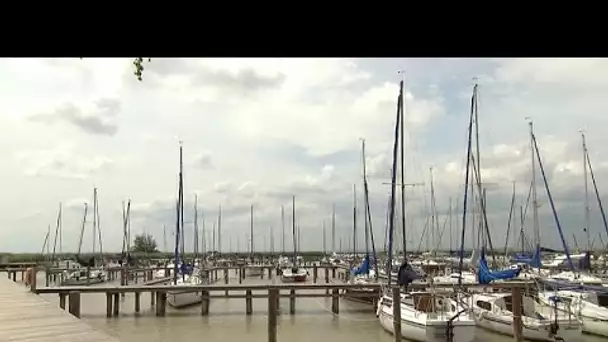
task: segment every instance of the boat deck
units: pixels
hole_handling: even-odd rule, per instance
[[[2,276],[0,280],[0,341],[7,341],[16,342],[20,341],[53,342],[119,342],[119,340],[95,329],[57,306],[30,292],[29,289]]]

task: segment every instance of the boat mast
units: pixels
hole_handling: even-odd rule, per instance
[[[332,209],[331,236],[332,252],[335,253],[336,253],[335,234],[335,204],[332,204]]]
[[[438,229],[438,223],[436,211],[436,204],[434,186],[433,173],[433,169],[432,165],[429,169],[430,175],[430,182],[431,204],[431,223],[430,221],[432,248],[433,248],[432,253],[433,256],[436,256],[435,246],[437,242],[436,232]]]
[[[392,271],[393,249],[393,238],[395,222],[395,200],[397,169],[399,138],[401,114],[400,108],[402,97],[398,95],[398,108],[396,118],[394,137],[392,156],[391,181],[390,185],[391,187],[389,205],[389,230],[387,235],[388,241],[387,273],[388,275],[388,285],[390,286],[392,282],[391,269]]]
[[[96,251],[95,244],[96,246],[97,232],[97,221],[96,217],[97,201],[97,188],[94,188],[93,195],[93,217],[92,242],[92,253],[94,256]],[[94,263],[93,267],[94,265],[95,267],[95,261]]]
[[[581,131],[582,144],[583,154],[583,159],[584,181],[584,193],[585,197],[584,208],[584,226],[583,230],[586,234],[587,242],[587,250],[591,252],[590,231],[589,233],[590,225],[590,213],[588,189],[588,175],[587,160],[586,145],[585,136],[583,131]]]
[[[356,257],[357,253],[357,238],[356,240],[357,234],[357,201],[356,190],[356,186],[357,185],[353,184],[353,256]]]
[[[281,216],[282,234],[282,255],[286,254],[285,253],[285,220],[284,207],[285,206],[281,205]]]
[[[401,186],[400,184],[401,192],[401,213],[402,243],[402,247],[403,257],[405,261],[406,259],[407,244],[406,239],[406,219],[405,196],[405,164],[404,153],[405,147],[404,143],[405,139],[404,138],[405,133],[404,126],[405,128],[404,121],[405,121],[404,114],[405,103],[404,90],[404,72],[400,71],[402,78],[400,82],[400,86],[399,95],[400,101],[397,102],[399,106],[398,111],[400,112],[401,120],[399,121],[400,135],[400,168]]]
[[[254,207],[252,204],[250,207],[250,258],[253,263],[254,253],[254,241],[253,237],[254,217]]]
[[[599,207],[605,229],[608,235],[608,224],[605,213],[603,205],[597,185],[597,184],[590,159],[588,150],[585,143],[585,152],[587,164],[591,178],[595,193],[597,202]],[[600,238],[601,240],[601,236],[600,234]]]
[[[539,228],[538,205],[537,195],[536,174],[535,151],[534,138],[533,121],[528,117],[529,121],[530,147],[531,155],[531,169],[532,187],[531,185],[532,193],[532,199],[533,219],[534,239],[534,243],[535,249],[534,254],[540,251],[540,232]],[[540,267],[538,271],[540,275]]]
[[[364,226],[365,248],[365,257],[369,259],[369,230],[368,209],[367,202],[368,198],[367,194],[366,173],[365,149],[365,139],[361,137],[361,149],[362,167],[364,187]],[[367,273],[369,276],[369,265],[367,269]]]
[[[297,249],[296,234],[296,219],[295,198],[295,194],[292,198],[292,229],[293,249],[293,266],[297,268],[297,252],[296,247]]]
[[[221,205],[219,205],[218,208],[218,222],[217,231],[218,247],[217,245],[218,251],[218,257],[222,256],[221,255],[222,249],[221,237],[222,237],[221,231],[222,219],[222,212]]]
[[[322,222],[322,226],[323,240],[322,238],[323,246],[323,255],[325,256],[327,255],[326,244],[326,231],[325,220],[323,220]]]
[[[63,231],[62,224],[62,204],[60,201],[59,206],[59,217],[60,215],[59,224],[59,253],[63,258],[62,241],[62,229]]]
[[[194,225],[193,234],[194,238],[193,251],[193,262],[192,264],[193,266],[198,255],[198,198],[197,194],[195,194],[194,207]]]

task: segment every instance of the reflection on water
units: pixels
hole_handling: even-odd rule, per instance
[[[116,337],[125,342],[154,342],[181,341],[194,339],[218,342],[240,342],[247,338],[248,342],[267,342],[267,324],[266,315],[268,303],[266,298],[253,298],[253,314],[249,316],[245,315],[245,299],[215,299],[211,300],[209,316],[200,316],[200,305],[178,310],[167,305],[166,317],[156,317],[153,309],[150,305],[150,294],[141,294],[141,314],[134,314],[134,296],[128,293],[120,304],[120,318],[106,318],[106,298],[103,294],[84,294],[81,298],[81,318],[94,327]],[[342,342],[393,342],[393,336],[385,332],[380,326],[370,305],[340,300],[340,315],[334,315],[331,311],[331,298],[298,298],[296,304],[296,315],[289,315],[289,298],[281,298],[280,307],[282,311],[279,318],[278,340],[282,342],[317,342],[321,341]],[[475,341],[507,342],[513,339],[477,329]],[[243,283],[255,284],[268,283],[268,279],[248,278]],[[581,341],[590,342],[608,341],[603,338],[584,336]],[[48,300],[58,304],[58,295],[42,295]],[[230,272],[230,283],[235,283],[239,280],[234,273]],[[44,275],[41,275],[38,284],[44,284]],[[277,276],[270,282],[277,282]]]

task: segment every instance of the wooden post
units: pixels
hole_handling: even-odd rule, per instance
[[[246,315],[251,315],[252,313],[252,291],[250,290],[246,290]]]
[[[290,292],[290,314],[293,315],[295,314],[296,300],[296,296],[295,289],[291,289]]]
[[[268,296],[268,342],[277,342],[277,317],[279,294],[279,289],[269,289]]]
[[[48,287],[49,287],[50,279],[51,278],[50,267],[46,267],[45,270],[45,286]]]
[[[78,318],[80,318],[80,292],[70,292],[68,296],[69,296],[69,313]]]
[[[113,316],[117,316],[119,315],[120,301],[120,294],[118,293],[114,293],[113,307]]]
[[[165,292],[156,292],[156,316],[160,317],[165,316],[166,310],[166,305],[167,293]]]
[[[522,326],[522,321],[521,317],[522,311],[522,296],[520,287],[512,287],[512,301],[513,323],[515,341],[519,342],[523,341]]]
[[[339,290],[336,288],[332,290],[332,312],[335,314],[339,314]]]
[[[239,268],[239,284],[242,284],[242,281],[244,277],[243,278],[244,270],[241,266],[241,268]]]
[[[108,292],[106,294],[106,317],[112,317],[113,308],[112,307],[112,293]]]
[[[59,295],[59,304],[61,309],[65,310],[66,300],[66,293],[62,292],[60,292]]]
[[[225,284],[229,284],[229,276],[228,269],[226,268],[224,268],[224,280]],[[227,291],[226,293],[228,293]]]
[[[140,308],[141,292],[135,292],[135,313],[139,313],[140,312]]]
[[[317,284],[318,270],[316,265],[313,265],[313,283]]]
[[[14,271],[12,273],[12,278],[13,282],[16,282],[16,273],[18,272]]]
[[[34,266],[31,268],[30,281],[30,291],[34,293],[36,293],[37,283],[37,270],[36,266]]]
[[[87,266],[86,269],[87,274],[86,277],[86,284],[87,286],[90,285],[90,266]]]
[[[334,267],[332,267],[332,279],[335,279],[336,277],[336,268]]]
[[[268,278],[269,280],[273,278],[273,269],[274,268],[270,267],[268,269]]]
[[[154,306],[155,304],[156,294],[157,293],[153,291],[151,292],[150,293],[150,300],[151,306]]]
[[[202,292],[202,296],[201,315],[204,316],[205,316],[209,314],[210,300],[209,291],[205,290],[203,291]]]
[[[261,271],[260,274],[261,279],[264,279],[264,268],[261,266],[259,266]]]
[[[394,338],[396,342],[402,342],[401,329],[401,302],[400,287],[395,285],[392,290],[392,296],[393,320]]]

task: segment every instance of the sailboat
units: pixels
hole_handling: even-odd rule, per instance
[[[85,202],[84,209],[84,214],[79,241],[78,251],[75,257],[77,261],[73,266],[79,269],[71,272],[64,271],[64,278],[61,284],[64,285],[88,285],[106,282],[107,278],[107,274],[103,268],[100,270],[93,269],[87,271],[87,268],[95,268],[95,258],[94,256],[87,260],[81,259],[81,252],[88,211],[88,206]],[[99,242],[101,247],[101,236],[98,223],[99,221],[99,216],[97,198],[97,188],[94,188],[93,201],[93,253],[95,253],[95,248],[96,240],[99,236]],[[100,247],[101,259],[103,263],[103,254]]]
[[[183,241],[180,241],[184,227],[184,222],[183,213],[184,209],[183,192],[183,177],[182,146],[180,142],[180,163],[179,180],[178,199],[176,205],[176,221],[175,244],[174,260],[173,285],[188,285],[195,286],[203,284],[203,278],[198,274],[199,272],[190,265],[185,264],[183,258]],[[167,291],[167,301],[172,307],[181,308],[196,304],[202,302],[202,292],[187,290],[171,290]]]
[[[364,193],[364,223],[365,245],[365,255],[359,266],[352,269],[351,272],[353,276],[349,279],[351,284],[374,284],[379,282],[379,278],[376,252],[375,249],[374,236],[372,227],[371,212],[369,209],[369,193],[366,170],[365,147],[365,139],[361,139],[362,160]],[[371,302],[381,294],[378,289],[362,289],[344,289],[345,299],[366,302]],[[363,292],[371,295],[369,297],[353,296],[349,296],[349,294],[359,294]],[[371,242],[372,254],[370,257],[369,247]]]
[[[527,295],[522,295],[521,301],[522,317],[522,334],[524,339],[539,341],[553,341],[561,339],[569,341],[580,337],[581,328],[577,320],[557,315],[550,307],[538,304],[534,299]],[[465,300],[472,309],[474,318],[477,326],[501,334],[513,336],[514,314],[512,310],[513,300],[511,293],[483,293],[479,294],[473,294]],[[481,255],[477,272],[479,284],[488,284],[494,281],[500,281],[517,277],[521,271],[521,267],[499,270],[489,270],[486,259],[485,243],[489,238],[489,230],[480,228],[482,239]],[[472,102],[473,106],[470,121],[467,169],[467,176],[465,188],[465,211],[463,215],[463,230],[466,226],[466,202],[468,187],[469,166],[473,160],[472,166],[478,195],[482,198],[479,173],[479,154],[477,154],[477,163],[471,156],[471,129],[474,119],[473,114],[476,110],[476,103],[477,85],[475,85]],[[537,199],[535,185],[535,164],[532,162],[532,178],[533,182],[531,192],[532,196],[535,226],[537,229]],[[540,244],[539,231],[535,229],[536,250],[535,255],[530,261],[533,267],[539,267]],[[531,148],[534,153],[535,140],[532,131],[532,125],[530,122],[531,132]],[[485,214],[484,199],[479,201],[481,212]],[[550,192],[548,198],[552,204]],[[534,161],[534,154],[532,154],[532,161]]]
[[[253,264],[254,260],[254,237],[253,233],[254,223],[254,207],[252,204],[250,207],[250,264]],[[259,277],[263,274],[263,269],[260,267],[253,267],[251,268],[247,268],[246,272],[246,276],[253,277]]]
[[[296,219],[295,200],[295,196],[293,196],[292,201],[292,228],[293,250],[294,248],[292,263],[286,267],[282,271],[281,279],[283,283],[296,282],[304,282],[307,280],[308,272],[306,269],[299,266],[299,260],[297,256],[296,226]]]
[[[449,297],[441,297],[432,292],[414,292],[410,293],[401,293],[400,303],[394,303],[392,297],[386,293],[380,298],[377,313],[381,326],[390,333],[394,333],[394,326],[393,305],[400,305],[401,313],[401,335],[404,339],[423,342],[430,341],[446,341],[448,332],[452,334],[452,341],[461,342],[468,342],[473,340],[475,335],[475,323],[469,316],[466,309],[457,301]],[[395,222],[395,203],[397,160],[397,154],[399,146],[399,135],[401,129],[401,146],[403,150],[403,80],[401,80],[395,129],[393,151],[393,163],[391,173],[391,194],[389,204],[388,258],[389,275],[391,270],[393,254],[393,242]],[[416,277],[410,265],[404,264],[399,273],[400,277],[399,281],[400,285],[406,285]],[[402,215],[405,215],[405,202],[402,198]],[[402,171],[404,166],[403,152],[400,160]],[[404,257],[406,256],[405,239],[403,244]],[[388,286],[392,284],[392,277],[388,277]],[[404,184],[402,172],[402,184]],[[405,229],[405,224],[401,229]]]

